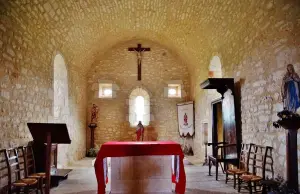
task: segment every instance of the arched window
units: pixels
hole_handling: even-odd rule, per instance
[[[54,95],[53,112],[54,118],[56,121],[65,122],[67,121],[67,117],[69,114],[68,92],[68,78],[66,65],[63,57],[61,54],[57,54],[54,59],[54,78],[53,89]]]
[[[69,117],[70,115],[69,106],[68,85],[68,74],[66,65],[63,57],[61,54],[57,54],[54,58],[53,65],[54,70],[53,87],[54,100],[53,105],[53,114],[54,120],[52,120],[56,123],[64,123],[68,124]],[[68,152],[68,145],[58,145],[58,150],[60,150],[58,153],[57,158],[58,162],[57,167],[61,168],[67,165],[67,161],[66,157]],[[72,136],[72,133],[69,134]]]
[[[136,124],[138,124],[137,122],[142,121],[140,122],[145,123],[144,120],[144,115],[145,111],[144,110],[144,97],[140,96],[137,96],[135,99],[135,111],[136,119]]]
[[[209,77],[214,78],[222,78],[222,66],[220,58],[217,56],[213,56],[213,57],[210,62],[209,69]]]
[[[132,127],[137,125],[140,120],[144,126],[145,126],[149,125],[150,121],[150,100],[149,95],[146,90],[145,90],[141,88],[135,88],[131,93],[129,99],[129,120],[130,124]]]

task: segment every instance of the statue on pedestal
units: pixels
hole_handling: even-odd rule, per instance
[[[284,106],[284,109],[292,112],[295,113],[300,106],[300,88],[299,90],[300,84],[300,80],[299,75],[295,72],[294,67],[292,64],[288,64],[287,67],[287,71],[285,75],[284,76],[282,86],[282,98]]]
[[[98,109],[97,105],[93,104],[93,106],[91,110],[91,125],[92,123],[97,124],[98,114]]]
[[[137,141],[143,141],[144,137],[144,128],[140,120],[139,122],[136,129],[137,139]]]
[[[91,132],[91,146],[90,144],[91,150],[89,151],[93,151],[95,147],[94,142],[94,133],[95,129],[97,126],[98,112],[98,108],[96,104],[93,104],[92,108],[91,109],[91,123],[87,126],[90,128]],[[96,154],[89,154],[94,156]]]

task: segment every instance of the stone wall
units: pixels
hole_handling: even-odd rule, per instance
[[[8,1],[0,1],[0,66],[0,124],[1,134],[0,149],[13,147],[27,144],[32,138],[27,125],[28,122],[55,122],[53,106],[54,96],[53,86],[54,80],[53,78],[54,72],[53,62],[58,50],[64,54],[66,50],[62,48],[63,40],[58,36],[52,37],[50,33],[45,34],[41,31],[46,28],[47,23],[42,24],[37,28],[33,21],[23,15],[20,10],[23,5],[16,5],[21,2],[15,2],[16,6],[13,8]],[[72,143],[64,149],[60,149],[59,164],[64,166],[71,161],[82,158],[85,154],[85,148],[86,100],[85,96],[86,84],[86,78],[80,71],[72,66],[70,58],[65,54],[65,63],[66,63],[69,95],[67,95],[69,112],[64,120],[68,125]],[[28,14],[32,12],[27,11]]]
[[[189,74],[186,65],[175,55],[167,49],[155,43],[143,40],[131,41],[115,46],[96,61],[90,70],[88,81],[88,113],[94,102],[99,108],[99,112],[98,127],[95,132],[95,142],[98,146],[107,141],[116,140],[135,140],[135,128],[130,127],[128,119],[129,107],[129,96],[134,88],[141,87],[147,90],[150,96],[150,108],[151,118],[150,126],[145,129],[146,131],[151,130],[156,133],[158,140],[170,140],[179,141],[177,118],[177,108],[176,103],[184,101],[189,98]],[[167,82],[171,80],[181,80],[183,83],[183,93],[186,98],[177,99],[167,98],[164,93],[167,86]],[[127,51],[127,47],[135,47],[138,43],[142,43],[142,46],[151,48],[151,51],[143,53],[142,68],[142,80],[137,82],[137,62],[136,53]],[[114,84],[116,95],[113,99],[98,99],[99,83],[102,80],[110,80]],[[88,139],[90,138],[88,129]]]
[[[217,48],[205,51],[208,57],[200,62],[203,64],[209,64],[209,60],[216,54],[221,58],[222,65],[223,77],[234,77],[236,83],[241,84],[241,91],[242,131],[243,141],[247,143],[251,142],[267,146],[273,146],[273,153],[275,174],[285,175],[286,164],[285,162],[286,150],[285,131],[282,129],[275,129],[272,125],[273,121],[277,120],[276,113],[282,109],[281,97],[280,93],[283,75],[286,71],[287,64],[292,63],[299,75],[300,53],[300,38],[299,7],[297,3],[279,3],[275,5],[270,2],[261,7],[249,7],[245,20],[252,28],[240,28],[238,34],[233,34],[229,31],[223,30],[222,37],[225,43]],[[194,86],[196,105],[196,113],[198,120],[196,127],[196,132],[201,131],[201,122],[208,121],[211,129],[211,119],[210,104],[213,99],[209,97],[209,92],[200,89],[199,84],[209,76],[208,71],[203,71],[199,76],[193,76],[192,82]],[[196,138],[195,147],[200,148],[202,142]],[[202,150],[195,150],[203,156],[204,147],[202,145]],[[217,44],[217,39],[212,38],[212,45]],[[298,153],[300,148],[298,144]],[[235,40],[231,39],[235,36]]]
[[[30,139],[25,122],[43,122],[52,121],[53,111],[53,53],[58,50],[62,52],[68,69],[70,114],[70,123],[75,123],[76,133],[74,139],[78,139],[79,144],[72,144],[70,149],[81,150],[83,131],[85,131],[86,115],[85,101],[86,73],[92,65],[96,69],[97,63],[104,64],[106,60],[93,62],[100,57],[114,45],[136,38],[151,40],[157,42],[178,58],[177,62],[186,65],[189,72],[189,87],[185,87],[196,104],[196,123],[195,152],[198,157],[203,159],[204,154],[201,127],[206,121],[211,129],[211,101],[219,97],[217,93],[200,90],[199,84],[209,76],[209,63],[213,56],[221,57],[223,77],[234,77],[242,83],[242,118],[243,139],[268,145],[274,145],[274,155],[277,159],[275,165],[276,172],[283,173],[284,161],[284,133],[279,129],[274,129],[270,124],[275,118],[275,113],[280,109],[278,92],[285,66],[289,62],[299,66],[300,5],[298,0],[248,0],[204,1],[194,0],[184,1],[180,0],[168,1],[135,0],[121,1],[102,0],[72,1],[66,0],[54,1],[14,1],[0,0],[0,79],[1,99],[0,126],[3,133],[0,143],[0,148],[15,146],[24,143]],[[96,100],[100,104],[110,104],[114,111],[106,111],[106,106],[100,108],[100,114],[106,115],[110,122],[122,129],[127,129],[125,114],[128,109],[125,100],[132,88],[128,87],[124,90],[120,89],[122,105],[113,103],[119,98],[110,101]],[[174,118],[175,110],[159,112],[168,105],[173,106],[176,100],[154,101],[155,118]],[[170,65],[167,72],[160,71],[147,76],[169,75],[168,80],[174,72],[174,77],[179,72]],[[153,127],[161,126],[160,137],[167,137],[170,133],[165,130],[165,122],[154,123]],[[115,137],[124,137],[129,138],[132,134],[117,132]],[[123,74],[128,75],[137,70],[135,65],[130,70],[124,69]],[[124,113],[118,121],[109,118],[115,118],[119,109]],[[156,87],[147,88],[153,96],[157,96]],[[108,126],[102,126],[108,133],[113,134],[113,129]],[[129,54],[132,65],[136,63],[133,53]],[[118,72],[106,66],[104,72]],[[120,57],[118,52],[118,56],[110,57],[109,63]],[[120,80],[113,80],[121,86],[126,85]],[[112,79],[113,75],[108,73],[102,76]],[[84,155],[83,149],[80,155],[74,154],[75,159]],[[93,101],[89,96],[88,109]],[[161,64],[164,57],[160,55],[159,59]],[[126,53],[125,46],[121,53]],[[129,76],[130,81],[136,76]],[[149,84],[143,81],[143,86]],[[171,123],[171,128],[177,124]],[[124,66],[119,65],[119,70]],[[102,68],[97,73],[101,74]]]

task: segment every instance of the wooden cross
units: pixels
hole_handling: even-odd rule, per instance
[[[128,48],[128,51],[132,51],[136,52],[137,56],[138,70],[138,81],[142,80],[141,79],[141,67],[142,57],[142,53],[146,51],[150,51],[150,48],[144,48],[140,45],[142,44],[138,44],[138,46],[136,48],[132,47]]]

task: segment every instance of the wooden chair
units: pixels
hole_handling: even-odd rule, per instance
[[[35,168],[35,164],[32,147],[33,146],[30,145],[26,146],[21,146],[17,148],[19,160],[19,165],[20,163],[21,168],[24,168],[26,178],[30,178],[38,180],[39,189],[41,192],[41,194],[43,194],[44,182],[45,177],[46,177],[45,173],[36,173]]]
[[[42,194],[43,194],[43,189],[45,186],[46,173],[44,172],[38,172],[37,174],[36,170],[35,161],[33,151],[32,142],[28,142],[30,143],[26,146],[24,146],[25,159],[26,169],[25,167],[26,172],[26,176],[29,178],[34,178],[39,180],[39,186],[41,193]]]
[[[254,186],[255,193],[257,190],[257,186],[261,186],[259,182],[265,179],[265,175],[266,173],[269,169],[266,168],[266,160],[271,157],[273,157],[267,154],[272,152],[271,151],[272,147],[267,146],[253,145],[254,149],[254,153],[250,152],[249,161],[249,171],[239,176],[238,181],[238,191],[240,192],[242,183],[247,183],[250,194],[254,193],[253,192],[252,189]],[[272,172],[273,166],[271,170]],[[269,162],[272,163],[274,162]]]
[[[249,144],[242,144],[241,152],[240,155],[239,164],[237,168],[236,167],[234,168],[228,169],[226,172],[226,177],[225,181],[226,185],[229,179],[229,175],[232,175],[233,177],[234,184],[234,188],[236,188],[237,178],[239,178],[239,176],[248,172],[249,165],[249,161],[250,153],[253,152],[253,145],[255,145],[251,143]]]
[[[0,151],[0,194],[7,194],[8,192],[8,168],[6,164],[6,162],[5,155],[6,151],[7,150],[3,149],[1,150]]]
[[[6,149],[5,152],[5,156],[6,164],[8,168],[8,193],[11,194],[15,192],[19,193],[22,192],[27,194],[33,191],[36,191],[36,194],[38,194],[38,180],[30,178],[25,178],[25,168],[21,168],[22,163],[22,161],[20,165],[19,160],[18,153],[17,149],[13,148],[11,149]]]
[[[211,168],[212,164],[214,164],[216,168],[216,180],[218,180],[218,167],[220,163],[223,173],[227,170],[228,164],[232,164],[237,165],[238,161],[238,158],[236,158],[228,157],[226,154],[226,149],[232,147],[236,147],[236,144],[228,144],[225,142],[221,142],[217,143],[208,143],[211,145],[217,145],[212,148],[214,149],[213,152],[215,154],[208,157],[209,161],[208,160],[209,168],[209,176],[211,176]],[[223,170],[222,163],[224,163],[224,168]],[[219,154],[220,151],[220,156]]]

